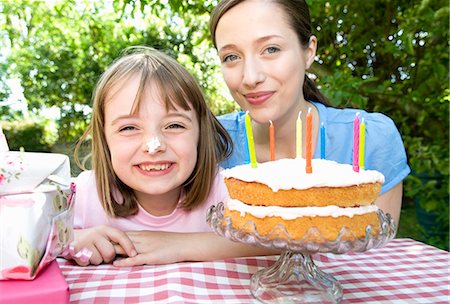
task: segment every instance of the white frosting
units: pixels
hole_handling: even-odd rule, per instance
[[[161,144],[158,138],[159,137],[153,137],[147,142],[148,152],[149,153],[153,153],[155,152],[157,148],[159,148]]]
[[[319,159],[312,159],[312,168],[313,172],[310,175],[305,172],[306,161],[302,158],[298,159],[283,159],[258,164],[257,168],[251,168],[251,164],[242,165],[227,169],[222,170],[221,173],[224,178],[235,178],[247,182],[257,182],[268,185],[273,191],[295,189],[306,189],[314,187],[342,187],[369,183],[384,182],[384,177],[380,172],[373,170],[361,170],[358,172],[353,171],[352,165],[346,164],[340,164],[334,161]]]
[[[357,207],[339,207],[334,205],[330,205],[325,207],[290,207],[268,206],[254,206],[245,204],[238,200],[234,199],[230,199],[227,203],[228,209],[240,212],[242,217],[247,213],[259,218],[274,216],[280,217],[285,220],[292,220],[301,217],[307,216],[311,217],[320,216],[328,216],[335,217],[346,216],[351,218],[355,215],[360,215],[378,211],[378,207],[375,205],[368,205]]]

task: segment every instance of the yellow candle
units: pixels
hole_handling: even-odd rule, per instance
[[[360,131],[359,150],[359,165],[361,169],[364,169],[364,159],[365,141],[365,122],[363,117],[360,126]]]
[[[301,110],[298,114],[298,117],[296,123],[296,157],[298,158],[302,158],[302,127],[301,112],[302,114]]]
[[[252,130],[251,119],[249,115],[249,114],[248,110],[245,115],[245,122],[247,138],[249,153],[251,166],[252,168],[256,168],[257,166],[256,155],[255,151],[253,134]]]

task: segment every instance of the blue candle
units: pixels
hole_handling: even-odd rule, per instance
[[[321,124],[320,131],[321,147],[321,159],[325,159],[325,129],[323,121]]]

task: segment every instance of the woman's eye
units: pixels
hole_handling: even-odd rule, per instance
[[[224,62],[230,62],[238,60],[240,58],[236,55],[226,55],[228,56],[224,56],[222,60]]]
[[[266,52],[270,54],[275,53],[280,51],[280,49],[276,47],[268,47],[266,50]]]

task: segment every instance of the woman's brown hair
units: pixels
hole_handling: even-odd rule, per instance
[[[283,9],[288,19],[288,22],[297,35],[301,46],[305,49],[308,47],[310,39],[312,35],[311,22],[310,17],[309,8],[305,0],[270,0]],[[221,0],[213,10],[210,17],[210,32],[213,44],[217,48],[215,35],[218,22],[225,13],[235,6],[247,0]],[[329,103],[323,94],[319,90],[313,81],[305,74],[305,81],[303,85],[304,96],[306,100],[310,100],[317,101],[328,106]]]
[[[232,142],[228,134],[209,109],[202,91],[195,78],[174,59],[160,51],[147,47],[132,47],[125,50],[124,55],[115,61],[101,76],[94,91],[92,99],[92,119],[89,127],[80,138],[75,147],[75,159],[80,168],[85,169],[80,160],[79,155],[82,144],[91,136],[91,162],[95,176],[98,194],[103,207],[111,217],[125,217],[138,213],[138,204],[134,191],[119,179],[113,169],[109,150],[104,133],[104,121],[105,98],[111,88],[121,81],[135,75],[141,75],[140,84],[133,107],[132,112],[138,111],[140,103],[145,102],[142,95],[150,81],[154,82],[161,93],[167,109],[173,109],[180,107],[185,110],[194,110],[199,122],[199,141],[197,147],[197,161],[193,172],[183,185],[185,198],[180,207],[192,209],[204,202],[209,193],[218,169],[218,163],[228,157],[232,150]]]

